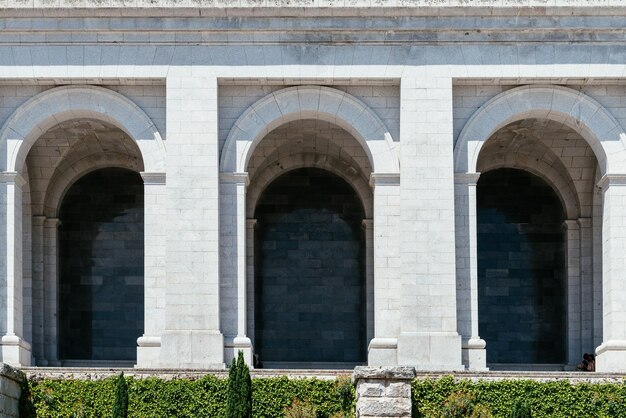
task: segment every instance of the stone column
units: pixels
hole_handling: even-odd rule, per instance
[[[626,279],[626,226],[624,208],[626,208],[626,175],[615,175],[607,174],[600,180],[599,184],[603,192],[603,227],[602,231],[603,247],[603,342],[596,350],[597,355],[596,370],[602,372],[626,372]]]
[[[592,218],[579,218],[578,221],[580,232],[580,265],[579,269],[580,275],[581,297],[581,351],[586,352],[593,352],[593,336],[594,332],[593,325],[593,299],[594,295],[593,278],[593,239]]]
[[[477,258],[477,239],[476,186],[480,173],[456,173],[455,178],[455,232],[456,266],[458,330],[462,337],[462,363],[468,370],[487,370],[486,363],[486,342],[479,337]]]
[[[368,365],[373,366],[388,366],[397,364],[397,340],[400,333],[401,304],[400,259],[400,178],[398,174],[382,174],[372,173],[370,183],[374,190],[373,249],[373,262],[374,276],[373,280],[374,330],[374,338],[369,342],[368,351]]]
[[[25,181],[19,173],[13,172],[1,172],[0,177],[0,217],[2,221],[0,227],[0,285],[2,301],[0,303],[4,310],[0,313],[0,328],[2,335],[0,343],[1,351],[1,361],[14,366],[29,366],[31,361],[31,345],[23,339],[23,297],[22,268],[22,191]]]
[[[161,340],[161,333],[165,326],[165,288],[166,226],[167,222],[166,213],[166,174],[158,172],[141,172],[144,183],[144,333],[137,341],[137,367],[147,368],[158,367],[160,354]]]
[[[365,234],[365,250],[366,264],[365,268],[366,284],[366,338],[368,343],[374,338],[375,328],[375,322],[374,317],[375,313],[374,300],[375,295],[374,288],[374,244],[373,221],[372,219],[363,219],[362,224]]]
[[[564,220],[564,231],[566,240],[567,274],[566,278],[567,314],[566,318],[567,324],[567,363],[571,366],[578,364],[582,355],[581,340],[581,297],[580,274],[580,228],[577,220]]]
[[[231,291],[226,298],[230,302],[222,303],[224,316],[235,317],[230,321],[224,321],[225,343],[225,360],[228,364],[232,358],[237,356],[238,351],[242,351],[247,364],[252,365],[252,344],[247,335],[247,259],[246,254],[247,244],[246,191],[249,181],[247,173],[220,173],[221,225],[220,238],[222,242],[221,249],[220,266],[223,286]]]
[[[411,367],[384,367],[378,368],[357,366],[353,373],[353,380],[356,385],[357,398],[356,413],[356,418],[375,417],[411,417],[412,410],[411,389],[411,383],[415,376],[415,369]]]
[[[398,341],[398,364],[415,366],[421,369],[458,370],[463,368],[461,360],[461,339],[457,331],[454,204],[452,79],[448,77],[433,77],[406,77],[401,79],[401,99],[400,132],[402,145],[401,160],[401,210],[402,302],[401,335]]]
[[[49,366],[60,366],[58,351],[58,283],[59,279],[58,274],[58,230],[60,223],[59,218],[46,218],[44,224],[44,304],[43,308],[44,314],[44,352],[46,360]]]
[[[224,368],[224,339],[220,329],[219,236],[219,153],[217,103],[217,79],[213,77],[192,76],[185,68],[171,67],[166,82],[168,169],[167,173],[166,274],[165,328],[161,336],[160,367],[187,368]]]
[[[33,354],[37,366],[45,366],[48,364],[45,358],[44,339],[44,327],[45,319],[44,308],[45,304],[44,299],[44,279],[45,275],[44,250],[44,234],[45,216],[32,216],[32,274],[33,290],[32,294],[33,330]]]

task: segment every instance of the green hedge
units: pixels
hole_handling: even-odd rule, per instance
[[[626,417],[626,387],[623,383],[589,384],[585,383],[573,384],[566,381],[542,382],[527,380],[510,380],[493,382],[461,380],[455,381],[451,376],[435,380],[429,379],[423,380],[417,379],[412,382],[412,398],[415,417],[439,417],[446,404],[460,393],[468,396],[474,405],[480,405],[491,410],[493,417],[508,418],[514,403],[518,399],[525,401],[530,405],[533,418],[568,418],[573,417],[577,418]]]
[[[225,417],[227,380],[210,376],[195,380],[180,379],[166,380],[155,378],[137,379],[127,378],[129,389],[129,417]],[[329,380],[307,379],[289,379],[285,377],[277,378],[261,378],[253,380],[253,417],[283,417],[283,409],[290,405],[294,399],[309,400],[316,408],[320,418],[330,417],[343,410],[354,410],[355,394],[354,389],[347,379]],[[101,380],[92,381],[76,380],[45,380],[37,382],[29,382],[32,402],[36,408],[36,417],[110,417],[114,399],[114,377]]]

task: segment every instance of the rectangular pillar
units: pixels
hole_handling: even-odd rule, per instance
[[[166,213],[167,206],[166,183],[166,174],[141,172],[144,183],[144,333],[137,341],[137,367],[145,368],[158,367],[160,355],[161,339],[161,334],[165,326],[165,295],[166,267],[165,263],[166,253],[166,226],[167,222]]]
[[[44,292],[44,304],[43,308],[44,314],[44,352],[46,361],[49,366],[60,366],[58,351],[58,280],[58,230],[60,223],[59,218],[46,218],[44,222],[44,276],[43,280]]]
[[[252,365],[252,344],[247,335],[247,298],[247,244],[246,195],[246,189],[248,185],[248,173],[220,173],[220,226],[220,266],[221,288],[223,292],[221,300],[223,313],[222,324],[222,329],[225,335],[224,357],[227,365],[241,350],[244,354],[244,358],[248,365]]]
[[[603,226],[602,230],[603,250],[603,273],[602,277],[603,285],[603,342],[596,350],[597,355],[596,370],[603,372],[615,372],[622,373],[626,372],[626,279],[626,216],[624,210],[626,206],[626,175],[612,175],[606,174],[599,183],[603,193]]]
[[[165,328],[161,338],[160,366],[179,368],[224,368],[223,338],[220,328],[219,251],[219,152],[217,106],[217,78],[187,76],[182,69],[172,68],[166,81],[168,169],[167,174],[166,283]]]
[[[32,282],[33,289],[32,293],[33,327],[33,339],[32,343],[33,349],[33,355],[37,366],[46,366],[47,362],[45,358],[44,343],[44,324],[45,320],[44,309],[44,276],[45,272],[44,267],[44,234],[45,216],[32,216]]]
[[[453,112],[452,79],[448,77],[414,78],[404,77],[401,81],[401,106],[400,125],[402,174],[401,178],[402,272],[402,304],[401,333],[398,343],[398,364],[418,367],[422,369],[457,370],[463,368],[461,360],[461,339],[457,332],[454,203],[453,152]]]
[[[594,295],[593,276],[593,242],[592,218],[579,218],[578,223],[580,231],[580,265],[579,269],[580,273],[581,299],[581,351],[592,353],[594,348],[593,337],[594,330],[593,325],[593,299]]]
[[[478,299],[477,236],[476,187],[480,173],[455,173],[455,233],[457,300],[458,329],[462,339],[462,361],[465,368],[472,370],[487,370],[486,363],[486,342],[479,337]]]
[[[19,173],[11,172],[1,172],[0,177],[0,217],[2,222],[0,232],[0,331],[2,335],[0,344],[1,350],[1,361],[14,366],[29,366],[31,361],[31,351],[30,344],[23,339],[23,303],[22,262],[22,188],[26,182]]]
[[[574,366],[579,363],[583,353],[581,346],[581,296],[580,273],[580,227],[577,220],[564,220],[564,227],[565,231],[567,276],[566,275],[567,314],[566,318],[567,324],[567,365]]]
[[[398,364],[397,344],[400,333],[401,305],[400,254],[400,178],[398,174],[382,174],[372,173],[370,180],[374,194],[374,206],[373,225],[371,229],[373,253],[373,288],[368,285],[367,289],[373,289],[374,338],[368,343],[368,365],[373,366],[392,366]],[[368,257],[368,268],[370,266]]]

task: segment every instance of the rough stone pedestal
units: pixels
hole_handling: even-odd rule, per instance
[[[416,376],[414,367],[356,367],[353,374],[353,380],[356,385],[357,398],[356,413],[357,418],[362,417],[374,418],[383,417],[411,417],[412,408],[411,397],[411,382]]]
[[[0,363],[0,416],[8,418],[19,418],[19,411],[18,406],[21,393],[21,384],[25,377],[19,372],[17,370],[6,364]]]

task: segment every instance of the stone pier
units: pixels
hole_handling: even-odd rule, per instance
[[[411,395],[411,382],[416,376],[415,369],[411,367],[356,367],[353,374],[353,380],[356,385],[357,397],[356,414],[357,418],[364,417],[411,417],[412,408]]]

